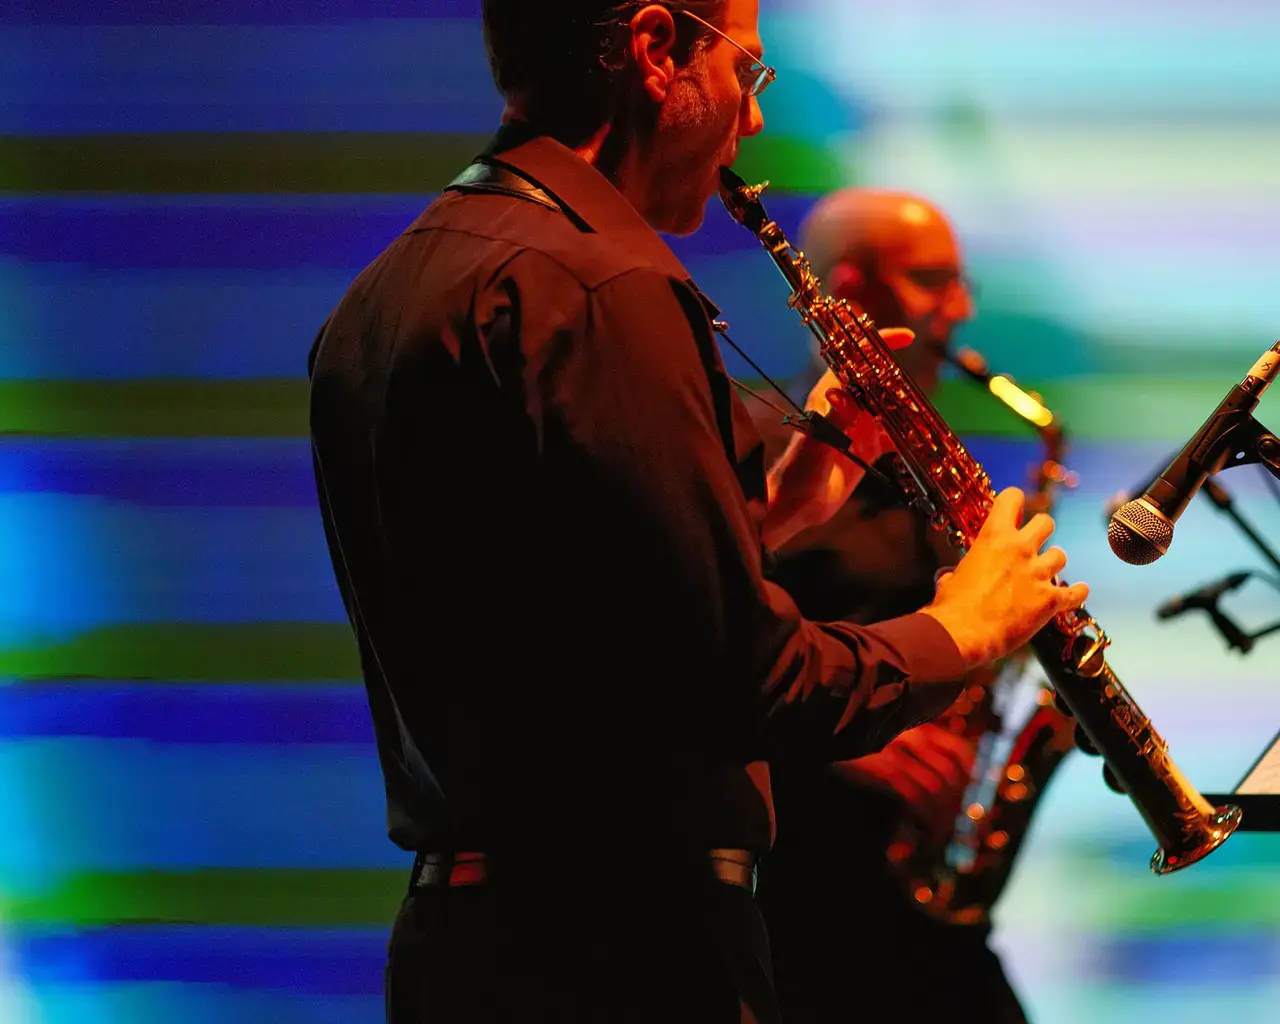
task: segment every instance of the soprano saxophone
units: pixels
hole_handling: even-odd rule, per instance
[[[977,748],[976,764],[950,831],[940,836],[910,817],[901,822],[885,852],[895,875],[902,880],[915,906],[941,921],[951,924],[985,923],[1005,886],[1038,802],[1063,759],[1076,747],[1075,720],[1058,707],[1048,686],[1038,686],[1035,707],[1008,743],[1000,701],[1024,679],[1025,657],[1015,657],[971,675],[962,694],[938,721],[941,726],[974,742]],[[946,353],[949,360],[1036,430],[1044,446],[1043,457],[1033,465],[1026,509],[1052,512],[1056,487],[1075,485],[1075,477],[1061,464],[1067,441],[1058,420],[1036,396],[1022,391],[1010,377],[991,373],[983,357],[969,348]]]
[[[788,302],[818,339],[822,356],[851,396],[875,417],[897,448],[896,471],[906,498],[962,551],[972,545],[989,513],[994,497],[990,480],[915,383],[903,372],[869,317],[856,314],[846,301],[828,297],[804,255],[792,245],[780,227],[768,217],[760,198],[768,183],[750,187],[728,168],[721,170],[721,198],[731,216],[753,234],[773,260],[792,291]],[[1185,777],[1168,754],[1168,745],[1120,682],[1104,658],[1109,639],[1083,607],[1057,616],[1032,639],[1031,647],[1058,696],[1142,816],[1159,845],[1150,862],[1155,874],[1166,874],[1201,860],[1223,843],[1241,822],[1241,810],[1232,804],[1214,808]]]

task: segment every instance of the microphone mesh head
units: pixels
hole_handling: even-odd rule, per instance
[[[1138,499],[1122,505],[1112,516],[1108,530],[1108,540],[1111,548],[1118,558],[1129,564],[1140,565],[1150,564],[1166,553],[1173,534],[1173,523],[1150,506],[1147,502]]]

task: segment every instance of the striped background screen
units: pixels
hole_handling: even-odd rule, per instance
[[[306,452],[305,354],[320,322],[352,278],[482,146],[502,107],[488,77],[475,0],[14,0],[0,5],[0,840],[0,1021],[18,1024],[299,1024],[380,1021],[382,950],[408,865],[384,837],[381,784],[351,643],[329,569]],[[765,98],[766,134],[744,147],[740,171],[771,183],[770,210],[791,231],[821,192],[855,182],[916,188],[953,215],[980,286],[980,315],[961,339],[1043,396],[1067,426],[1080,485],[1062,500],[1059,537],[1115,645],[1113,662],[1201,789],[1229,789],[1280,725],[1274,639],[1238,657],[1196,616],[1157,624],[1152,609],[1164,598],[1235,568],[1265,568],[1243,537],[1206,502],[1193,502],[1169,557],[1145,570],[1120,565],[1105,547],[1104,499],[1140,481],[1173,452],[1280,331],[1280,9],[1266,0],[1005,3],[1000,0],[763,0],[762,33],[780,79]],[[1128,802],[1102,788],[1097,763],[1074,756],[1053,784],[998,917],[997,941],[1036,1021],[1273,1021],[1280,998],[1280,841],[1243,834],[1194,871],[1159,880],[1146,873],[1151,840]],[[702,233],[676,246],[702,287],[723,306],[736,338],[773,375],[795,375],[809,350],[774,269],[750,237],[714,208]],[[1000,483],[1021,483],[1039,449],[986,395],[952,379],[938,401]],[[1223,477],[1243,513],[1265,536],[1280,520],[1268,479],[1243,468]],[[1280,618],[1277,587],[1255,579],[1225,605],[1250,628]]]

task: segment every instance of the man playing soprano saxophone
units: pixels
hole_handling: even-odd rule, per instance
[[[323,325],[311,353],[311,432],[318,491],[334,571],[358,642],[384,777],[390,839],[417,856],[390,942],[387,991],[391,1024],[777,1021],[763,924],[753,897],[755,864],[772,843],[768,757],[803,747],[831,760],[870,752],[955,699],[955,677],[1024,643],[1057,614],[1081,606],[1088,588],[1053,583],[1067,556],[1046,544],[1054,525],[1045,515],[1022,520],[1022,493],[1003,492],[961,566],[910,614],[870,626],[802,619],[788,594],[763,576],[764,548],[783,544],[796,524],[823,521],[856,481],[835,451],[798,436],[779,472],[766,481],[761,442],[720,361],[709,302],[658,235],[694,232],[740,142],[764,128],[758,98],[775,73],[764,65],[756,0],[483,2],[483,25],[495,82],[506,103],[502,125],[484,154],[359,276]],[[856,432],[867,417],[837,397],[833,421]]]
[[[1019,1022],[1026,1018],[982,926],[943,924],[912,905],[904,884],[890,872],[885,850],[901,816],[910,815],[940,835],[950,830],[970,777],[977,743],[932,722],[902,733],[878,754],[825,766],[785,759],[775,764],[774,792],[782,825],[774,852],[762,868],[760,896],[770,928],[781,1010],[788,1024],[841,1020],[956,1019]],[[897,352],[900,362],[926,392],[933,392],[954,328],[974,315],[956,236],[941,211],[915,195],[847,188],[820,201],[803,224],[801,246],[832,294],[848,299],[881,326],[907,326],[915,332],[914,344]],[[931,599],[937,569],[956,564],[957,552],[881,482],[868,476],[836,516],[799,534],[780,550],[774,578],[790,592],[805,615],[870,622],[896,616]],[[761,425],[775,449],[786,441],[785,428]],[[821,381],[810,401],[820,400]]]

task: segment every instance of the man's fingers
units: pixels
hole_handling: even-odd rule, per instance
[[[1067,556],[1064,550],[1059,547],[1055,546],[1043,552],[1036,561],[1036,569],[1045,579],[1050,579],[1060,574],[1067,564]]]
[[[1020,532],[1030,545],[1033,551],[1038,551],[1052,534],[1055,528],[1054,519],[1045,513],[1037,513],[1022,527]]]
[[[1014,487],[1008,487],[1001,491],[995,496],[987,521],[995,526],[1016,529],[1020,523],[1025,501],[1025,496],[1021,489]]]
[[[906,800],[918,804],[930,799],[942,789],[945,779],[942,774],[913,756],[897,758],[894,765],[896,777],[893,781],[895,790]]]
[[[855,413],[860,410],[858,404],[844,388],[833,388],[825,391],[825,397],[832,408],[848,412]]]
[[[1076,583],[1069,586],[1060,587],[1056,588],[1058,592],[1058,606],[1059,612],[1069,611],[1080,607],[1088,597],[1089,589],[1087,584],[1081,583]]]
[[[956,765],[962,774],[967,777],[971,771],[975,756],[974,745],[969,739],[940,727],[931,730],[931,741],[941,748],[945,750],[952,763]]]

